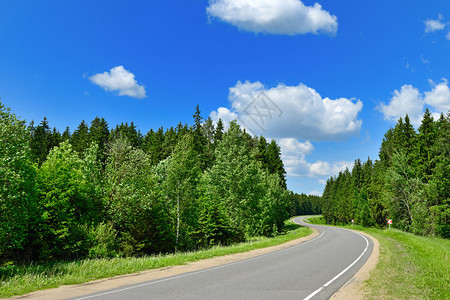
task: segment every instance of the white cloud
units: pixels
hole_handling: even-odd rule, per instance
[[[308,177],[331,176],[338,173],[346,168],[352,169],[353,162],[345,161],[332,162],[318,161],[311,163],[306,160],[306,156],[311,153],[314,149],[313,145],[309,141],[301,142],[294,138],[284,138],[276,140],[281,149],[282,158],[287,175],[293,177]]]
[[[215,124],[220,118],[223,121],[225,129],[227,129],[229,125],[229,122],[233,121],[238,119],[238,114],[229,110],[229,109],[223,107],[219,107],[217,111],[214,111],[209,114],[211,115],[209,115],[214,122]]]
[[[137,83],[135,79],[135,75],[127,70],[122,66],[118,66],[111,69],[110,72],[99,73],[89,77],[90,81],[95,84],[107,91],[118,91],[118,96],[127,96],[137,98],[145,98],[146,94],[145,87]]]
[[[443,78],[441,82],[437,85],[431,80],[429,80],[432,90],[424,92],[424,97],[420,91],[411,85],[405,85],[401,87],[400,91],[394,90],[393,95],[388,104],[381,103],[377,110],[383,113],[385,120],[396,121],[401,117],[403,118],[407,113],[410,118],[411,123],[415,125],[419,125],[423,116],[424,105],[427,105],[431,107],[433,117],[439,116],[441,112],[446,113],[450,108],[450,91],[447,79]]]
[[[450,41],[450,31],[449,31],[446,36],[446,39]]]
[[[229,100],[231,104],[231,109],[221,108],[211,113],[211,118],[215,119],[228,117],[233,114],[237,116],[240,124],[256,135],[262,134],[275,138],[295,138],[303,140],[314,140],[318,141],[329,140],[341,140],[359,134],[363,122],[357,118],[363,106],[360,100],[341,98],[333,100],[327,98],[323,98],[313,89],[301,84],[297,86],[288,86],[281,84],[273,88],[265,88],[263,84],[259,82],[251,83],[247,81],[243,83],[239,81],[235,86],[230,88],[229,95]]]
[[[435,31],[442,30],[445,28],[445,24],[440,21],[443,19],[443,18],[441,14],[439,14],[439,18],[437,20],[429,19],[425,21],[424,20],[425,27],[425,31],[426,33]]]
[[[309,192],[308,195],[315,196],[322,196],[322,192],[320,192],[316,190],[313,190]]]
[[[308,6],[297,0],[210,0],[209,5],[206,10],[209,17],[214,17],[238,27],[239,29],[256,33],[280,34],[293,35],[311,33],[315,34],[324,33],[332,35],[336,34],[338,24],[337,17],[322,9],[321,5],[316,3],[312,6]]]
[[[378,108],[383,114],[385,120],[396,121],[401,117],[403,118],[407,113],[411,121],[411,123],[415,124],[419,124],[422,116],[423,110],[423,101],[422,96],[418,89],[410,85],[403,85],[400,91],[396,90],[393,92],[393,96],[390,100],[388,104],[381,103]]]
[[[450,91],[447,80],[443,78],[442,82],[437,85],[432,81],[430,81],[431,85],[434,86],[432,90],[428,92],[425,92],[425,96],[424,101],[425,103],[434,107],[440,112],[447,112],[450,108]]]

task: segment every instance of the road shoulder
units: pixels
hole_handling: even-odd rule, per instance
[[[369,277],[371,271],[375,269],[379,259],[379,243],[377,239],[370,235],[364,232],[353,230],[371,239],[373,243],[373,249],[371,254],[367,261],[354,276],[335,293],[330,299],[336,300],[359,299],[365,299],[363,289],[363,284]]]

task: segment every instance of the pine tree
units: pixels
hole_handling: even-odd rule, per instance
[[[127,121],[124,125],[123,121],[120,125],[116,125],[116,128],[111,130],[110,137],[111,140],[116,139],[119,137],[124,137],[130,141],[132,147],[139,148],[142,146],[143,139],[142,135],[132,121],[129,126]]]
[[[81,156],[83,155],[83,154],[90,145],[89,127],[88,126],[84,120],[83,120],[78,127],[74,132],[71,139],[71,144],[74,150]]]
[[[203,119],[200,112],[199,105],[197,105],[195,109],[195,112],[193,116],[194,120],[194,124],[191,130],[193,135],[194,141],[194,148],[196,152],[197,152],[199,156],[200,166],[202,170],[204,170],[208,167],[206,148],[207,141],[202,128],[202,121]]]
[[[70,128],[67,126],[61,137],[62,142],[63,141],[67,141],[70,142],[71,138]]]
[[[267,154],[268,148],[268,144],[266,139],[262,136],[260,136],[256,149],[255,157],[256,161],[259,161],[263,167],[263,168],[267,169],[269,168],[268,161],[268,152]]]
[[[216,127],[214,135],[214,143],[215,147],[214,147],[215,149],[217,145],[222,139],[223,134],[224,130],[224,126],[223,123],[221,119],[219,119],[216,125]]]
[[[109,140],[109,136],[110,132],[108,126],[108,124],[104,118],[96,117],[92,122],[91,120],[91,125],[89,131],[90,142],[93,142],[98,145],[98,158],[103,164],[106,160],[107,144]]]
[[[286,173],[283,162],[281,158],[281,151],[275,140],[272,140],[270,144],[268,145],[267,150],[267,162],[268,170],[270,174],[277,174],[279,177],[281,186],[286,189],[287,188],[285,175]]]
[[[40,165],[46,160],[48,154],[53,147],[56,146],[52,138],[52,132],[50,129],[49,124],[45,116],[43,120],[37,127],[30,126],[30,129],[34,131],[31,132],[30,146],[33,159]]]
[[[419,133],[417,137],[417,140],[415,156],[415,167],[419,170],[419,175],[423,182],[427,183],[431,175],[434,167],[433,160],[433,147],[436,140],[436,126],[430,112],[427,108],[423,117],[421,125],[418,129]]]
[[[214,153],[215,147],[214,140],[215,128],[212,119],[208,117],[202,126],[202,134],[204,137],[206,141],[205,146],[205,152],[206,168],[209,168],[214,162]]]
[[[438,136],[439,136],[434,145],[434,161],[435,167],[426,190],[427,191],[428,203],[435,226],[434,232],[435,234],[444,238],[450,238],[450,165],[450,113],[444,118],[442,114],[438,122],[439,127]]]

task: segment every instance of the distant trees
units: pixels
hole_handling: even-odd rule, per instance
[[[215,125],[209,117],[204,123],[197,105],[193,118],[193,126],[178,124],[175,128],[150,130],[143,136],[133,123],[122,123],[111,129],[103,118],[96,118],[89,124],[83,120],[72,134],[67,126],[62,135],[55,129],[51,130],[46,118],[35,128],[33,121],[28,127],[0,104],[0,263],[11,261],[76,259],[86,257],[94,258],[150,254],[210,247],[217,244],[227,245],[257,235],[273,235],[282,231],[285,221],[290,215],[292,199],[286,189],[284,168],[279,147],[275,141],[265,142],[263,137],[252,137],[234,121],[226,131],[221,119]],[[304,203],[297,200],[298,212]]]
[[[350,174],[347,170],[328,180],[323,195],[323,216],[328,223],[347,223],[352,219],[365,226],[385,226],[387,218],[393,218],[393,226],[408,231],[418,234],[437,235],[446,238],[450,238],[450,194],[449,190],[450,160],[450,113],[445,117],[442,113],[439,120],[433,120],[430,113],[427,109],[417,133],[411,124],[407,114],[404,119],[400,118],[395,127],[387,130],[380,147],[379,158],[374,163],[369,159],[363,164],[357,159]],[[352,199],[353,205],[348,207],[348,199]]]

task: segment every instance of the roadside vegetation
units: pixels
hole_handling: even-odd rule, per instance
[[[375,269],[370,274],[370,278],[364,282],[363,291],[368,299],[450,299],[450,260],[450,240],[436,237],[429,237],[419,236],[396,229],[367,228],[359,225],[354,226],[341,224],[340,226],[349,229],[353,229],[368,233],[377,239],[380,244],[380,259]],[[322,217],[309,217],[308,222],[322,225],[326,223]]]
[[[381,227],[386,226],[388,218],[392,220],[392,227],[419,235],[450,238],[450,113],[446,115],[442,114],[438,119],[434,119],[430,111],[426,110],[421,123],[416,132],[407,114],[404,119],[400,118],[395,127],[388,130],[382,140],[379,152],[379,159],[374,162],[369,158],[364,162],[356,158],[352,171],[347,169],[332,177],[327,182],[323,193],[322,214],[328,224],[350,223],[352,219],[359,225]]]
[[[32,264],[21,266],[17,265],[5,266],[0,269],[0,297],[9,297],[29,293],[33,291],[57,287],[62,285],[79,284],[98,279],[139,272],[147,270],[171,266],[182,265],[187,263],[209,258],[244,252],[256,249],[279,245],[292,240],[306,236],[312,233],[312,230],[306,227],[302,227],[289,221],[286,224],[284,232],[274,237],[259,237],[249,238],[247,242],[226,246],[217,245],[211,248],[196,251],[138,257],[125,257],[90,259],[71,261],[67,261],[49,262],[41,264]]]
[[[46,118],[36,126],[33,121],[28,125],[0,103],[0,270],[1,288],[5,295],[14,294],[66,284],[84,282],[94,279],[180,263],[223,253],[222,247],[245,243],[224,254],[248,250],[255,246],[246,243],[257,240],[256,247],[266,246],[265,238],[277,236],[274,241],[281,241],[292,234],[281,235],[290,216],[302,213],[321,213],[320,197],[295,194],[287,190],[284,167],[279,146],[276,141],[250,135],[234,121],[226,125],[220,120],[214,124],[211,118],[203,120],[198,105],[193,116],[193,124],[189,126],[180,122],[176,128],[149,130],[144,136],[132,122],[118,125],[110,129],[105,119],[96,117],[89,126],[84,120],[73,133],[68,127],[62,134],[55,128],[51,129]],[[197,250],[212,248],[212,253]]]

